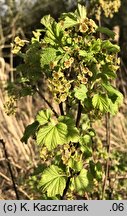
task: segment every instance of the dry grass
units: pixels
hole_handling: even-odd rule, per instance
[[[30,124],[33,120],[32,103],[32,99],[29,95],[26,99],[21,101],[19,105],[21,109],[17,111],[16,115],[9,116],[5,113],[4,106],[6,96],[5,93],[4,86],[3,84],[7,82],[8,77],[5,71],[1,70],[0,71],[0,124],[0,139],[4,140],[4,141],[6,145],[6,150],[8,154],[9,159],[15,178],[19,177],[23,172],[27,171],[27,167],[30,163],[32,167],[36,165],[35,157],[35,153],[33,143],[31,142],[30,141],[28,145],[23,144],[20,140],[23,134],[26,125]],[[6,162],[5,153],[2,145],[0,142],[0,186],[1,184],[0,191],[0,199],[15,199],[15,194],[13,189],[12,191],[12,184],[9,172],[8,171],[7,160]]]

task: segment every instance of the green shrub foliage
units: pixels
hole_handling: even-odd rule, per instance
[[[112,85],[112,81],[117,77],[116,73],[119,67],[119,59],[116,54],[120,51],[119,47],[111,42],[114,37],[114,33],[106,28],[98,27],[92,19],[87,18],[86,8],[79,4],[76,11],[62,14],[57,23],[50,15],[43,17],[41,21],[43,28],[33,32],[33,36],[30,42],[21,39],[16,36],[13,46],[13,53],[20,55],[24,63],[19,65],[17,69],[19,76],[14,86],[9,86],[9,91],[12,95],[16,91],[17,97],[21,97],[38,92],[38,80],[43,77],[47,80],[49,90],[54,100],[60,111],[57,113],[48,101],[49,109],[43,109],[38,112],[36,116],[35,122],[27,126],[21,141],[27,143],[30,136],[35,135],[36,139],[36,143],[40,146],[40,154],[42,161],[45,165],[40,174],[41,178],[38,184],[38,188],[45,197],[55,199],[75,199],[75,196],[79,195],[87,198],[85,194],[90,198],[96,198],[96,193],[100,193],[100,199],[104,177],[104,164],[108,156],[102,144],[99,143],[96,133],[92,126],[92,123],[103,117],[107,113],[116,114],[119,106],[122,102],[123,98],[122,94]],[[100,39],[100,34],[103,36]]]

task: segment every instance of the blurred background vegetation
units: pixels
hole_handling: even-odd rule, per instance
[[[9,116],[5,113],[6,108],[4,104],[6,100],[8,103],[8,109],[12,109],[12,104],[6,93],[5,88],[9,79],[12,83],[15,78],[15,66],[21,61],[11,54],[11,44],[17,35],[23,39],[27,39],[29,40],[32,35],[32,31],[38,28],[42,28],[40,21],[44,15],[49,14],[57,19],[61,13],[71,11],[77,7],[77,3],[79,2],[87,6],[88,11],[88,15],[96,21],[98,25],[101,25],[109,28],[116,32],[116,36],[114,42],[120,45],[121,49],[120,55],[121,61],[121,68],[118,73],[118,77],[115,84],[124,95],[124,103],[117,116],[112,119],[111,138],[112,148],[114,148],[120,152],[120,156],[119,161],[123,163],[117,184],[123,184],[122,190],[117,187],[119,196],[115,198],[127,199],[126,191],[127,189],[126,174],[127,160],[126,162],[127,150],[127,94],[126,96],[127,90],[127,0],[116,0],[112,1],[108,0],[83,0],[79,1],[75,0],[0,0],[0,139],[4,139],[9,160],[14,174],[20,197],[20,199],[34,199],[38,198],[37,193],[35,194],[28,190],[23,179],[28,179],[28,176],[37,165],[38,163],[38,151],[32,140],[30,142],[27,147],[20,142],[25,126],[31,123],[37,111],[42,107],[46,107],[46,104],[36,97],[28,96],[25,100],[23,99],[14,104],[17,108],[16,114]],[[12,185],[10,174],[7,166],[4,148],[1,143],[0,145],[0,199],[15,199],[15,194]],[[100,126],[97,122],[95,126],[98,132],[98,134],[104,145],[105,141],[105,123],[102,122]],[[46,88],[44,88],[42,79],[42,89],[45,93],[46,97],[49,98]],[[36,179],[31,184],[35,189]],[[109,8],[108,8],[111,2],[114,4]]]

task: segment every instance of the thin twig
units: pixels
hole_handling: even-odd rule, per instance
[[[109,179],[109,169],[110,157],[109,159],[110,155],[111,146],[110,137],[111,128],[110,121],[110,113],[107,113],[106,116],[106,136],[107,148],[108,158],[106,162],[105,177],[103,186],[102,195],[102,201],[104,199],[106,187],[107,185],[107,179]]]
[[[66,114],[69,114],[69,111],[71,107],[69,104],[69,97],[67,97],[66,102]]]
[[[61,200],[64,200],[66,194],[69,188],[71,177],[70,175],[67,180],[65,190],[64,188],[63,194],[61,198]]]
[[[123,67],[126,74],[127,74],[127,69],[122,58],[120,60],[121,64]]]
[[[11,179],[6,176],[2,173],[0,171],[0,176],[4,178],[7,182],[6,183],[10,185]],[[24,196],[25,194],[25,197],[29,199],[30,200],[31,200],[30,196],[22,189],[19,187],[18,187],[18,191],[21,192]],[[17,184],[15,185],[18,186]]]
[[[108,156],[109,156],[110,156],[111,143],[110,140],[110,129],[111,131],[110,124],[110,113],[107,113],[106,116],[106,135],[107,149]],[[105,175],[105,176],[102,192],[102,200],[103,200],[105,196],[105,192],[107,184],[107,180],[109,177],[109,164],[110,160],[109,157],[108,158],[106,162]],[[102,10],[100,13],[99,25],[101,28],[102,23],[101,22],[101,16]],[[100,32],[100,39],[102,39],[102,35]]]
[[[125,96],[126,96],[126,90],[124,80],[123,74],[121,70],[121,67],[119,70],[120,73],[119,74],[121,81],[122,89]],[[127,69],[121,57],[121,65],[126,74],[127,74]]]
[[[80,122],[82,110],[82,106],[79,100],[78,105],[78,107],[76,121],[76,126],[78,129]],[[62,201],[65,197],[69,188],[71,177],[72,179],[72,171],[70,168],[70,175],[67,180],[65,189],[64,189],[62,197],[61,195],[61,199]]]
[[[44,96],[37,88],[36,91],[39,95],[45,102],[50,108],[53,112],[58,119],[58,114],[57,113],[54,109],[53,107],[49,102]]]
[[[76,126],[78,129],[80,122],[82,110],[82,106],[79,100],[78,104],[78,108],[76,120]]]
[[[73,177],[72,172],[73,171],[70,167],[69,172],[70,170],[70,175],[67,180],[65,190],[64,188],[63,195],[61,196],[61,200],[64,200],[65,197],[69,188],[71,178]]]
[[[61,115],[64,115],[63,103],[61,102],[59,105],[59,107]]]
[[[5,143],[1,138],[0,141],[3,146],[5,157],[7,159],[7,163],[10,174],[11,177],[14,190],[15,191],[16,199],[19,200],[19,197],[17,189],[14,178],[10,163],[8,158],[8,154],[6,148]]]

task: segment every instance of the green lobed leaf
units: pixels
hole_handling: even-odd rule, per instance
[[[92,143],[91,136],[88,134],[86,134],[82,137],[80,137],[80,141],[79,141],[81,145],[88,145]]]
[[[92,156],[92,147],[91,149],[92,140],[90,135],[87,134],[85,135],[82,137],[81,136],[79,141],[81,150],[84,154],[85,158],[88,158]]]
[[[55,37],[60,41],[63,35],[63,29],[60,24],[61,23],[53,22],[53,26],[52,26]]]
[[[115,33],[109,29],[105,27],[98,27],[97,30],[98,31],[107,35],[113,39],[114,39],[115,35]]]
[[[86,57],[88,54],[85,50],[80,50],[79,53],[80,56]]]
[[[62,16],[63,20],[64,18],[64,22],[63,27],[65,28],[69,28],[74,26],[80,23],[80,21],[86,18],[86,7],[82,6],[83,5],[78,4],[78,9],[73,13],[71,12],[67,13],[63,13]]]
[[[67,142],[73,142],[77,143],[79,140],[79,132],[77,128],[75,127],[70,127],[70,129],[68,124],[68,131],[67,138]]]
[[[30,137],[30,136],[34,135],[39,125],[40,124],[36,121],[26,127],[25,130],[23,137],[21,138],[21,142],[25,142],[27,145],[28,140]]]
[[[102,49],[106,49],[109,53],[110,52],[116,53],[120,51],[120,47],[118,45],[114,44],[113,44],[108,40],[104,40],[102,43]]]
[[[36,176],[38,178],[37,176],[40,174],[42,174],[42,173],[46,168],[46,164],[39,163],[36,168],[35,168],[31,174],[31,176]]]
[[[42,24],[47,28],[51,27],[51,25],[54,20],[50,15],[45,15],[41,20],[41,24]]]
[[[97,39],[96,41],[94,38],[94,41],[93,39],[90,47],[90,50],[94,52],[95,53],[96,53],[100,52],[101,48],[101,41],[102,43],[101,39]]]
[[[48,110],[43,110],[39,111],[36,117],[36,119],[39,123],[40,125],[44,125],[50,121],[51,115],[51,111],[47,109]]]
[[[56,40],[55,34],[54,33],[52,29],[52,28],[48,29],[46,32],[46,36],[50,39],[55,42]]]
[[[118,98],[119,103],[122,103],[123,101],[123,96],[121,92],[114,88],[111,84],[103,83],[102,84],[102,85],[107,91],[110,96],[116,95]]]
[[[110,112],[112,115],[116,115],[118,113],[119,105],[120,105],[118,101],[120,99],[115,99],[115,103],[114,100],[114,99],[115,98],[111,97],[107,100],[109,100],[110,108]]]
[[[79,171],[81,171],[83,167],[83,163],[82,160],[78,160],[77,162],[76,158],[70,157],[69,161],[68,162],[68,166],[74,170],[78,172]]]
[[[73,127],[75,125],[75,121],[74,121],[73,117],[69,116],[59,116],[58,121],[63,123],[71,127]]]
[[[71,117],[67,116],[60,116],[58,120],[63,123],[66,124],[67,128],[68,133],[67,131],[66,141],[67,143],[71,141],[72,142],[76,142],[76,144],[79,140],[79,130],[75,127],[75,123],[73,119]]]
[[[82,150],[83,155],[85,158],[85,160],[92,157],[92,148],[85,145],[83,146],[82,144],[81,148],[81,152]]]
[[[71,17],[66,17],[64,23],[64,28],[69,28],[77,24],[77,21],[73,19],[69,18]]]
[[[34,42],[36,43],[31,44],[29,48],[26,53],[25,52],[23,59],[24,57],[24,63],[19,65],[17,69],[18,72],[19,70],[19,75],[22,71],[22,75],[20,76],[23,76],[34,82],[35,82],[40,78],[41,72],[41,67],[40,63],[41,53],[42,51],[40,50],[40,46],[39,42]],[[34,56],[33,54],[34,52]]]
[[[50,62],[55,60],[56,58],[56,56],[57,50],[53,48],[48,47],[50,48],[45,48],[42,53],[41,56],[41,62],[40,60],[41,64],[41,67],[44,68],[45,66],[50,64]]]
[[[63,26],[63,28],[69,28],[74,26],[78,24],[78,21],[76,15],[74,13],[70,12],[71,13],[63,13],[62,16],[64,21]]]
[[[49,168],[45,169],[46,170],[42,173],[42,177],[40,181],[39,186],[40,187],[42,188],[43,192],[47,191],[47,193],[48,197],[52,197],[59,194],[60,195],[62,196],[64,190],[66,185],[66,176],[63,171],[62,169],[57,166],[53,165],[52,164]]]
[[[96,163],[95,163],[92,161],[90,161],[90,170],[94,178],[95,178],[99,181],[102,180],[102,173],[103,175],[102,169],[102,165],[99,161]]]
[[[98,109],[102,112],[109,112],[109,106],[110,106],[107,96],[106,96],[98,93],[94,95],[92,99],[92,103],[94,108]]]
[[[121,92],[120,92],[112,86],[113,85],[103,83],[102,86],[107,90],[108,94],[108,99],[110,106],[110,113],[113,115],[115,115],[118,111],[119,106],[123,103],[123,96]]]
[[[74,89],[75,93],[75,97],[79,100],[84,101],[85,98],[87,98],[87,94],[86,94],[88,90],[87,89],[85,85],[81,84],[80,87]]]
[[[87,52],[84,50],[80,50],[79,53],[80,56],[84,57],[84,60],[87,62],[95,62],[96,64],[97,61],[95,57],[94,56],[93,52],[91,51],[92,52]]]
[[[87,14],[87,12],[86,7],[80,4],[78,4],[78,9],[77,7],[76,13],[78,16],[78,18],[83,19],[85,19]]]
[[[117,76],[116,74],[115,71],[111,70],[107,64],[106,64],[102,66],[102,73],[100,75],[101,78],[102,78],[102,80],[104,80],[104,81],[107,79],[101,76],[106,76],[107,78],[110,78],[110,79],[116,79]],[[105,79],[105,80],[104,79]]]
[[[103,70],[102,72],[97,74],[96,76],[96,80],[101,78],[102,82],[107,82],[108,80],[108,79],[107,75],[103,73]],[[96,82],[96,81],[95,80],[95,82]]]
[[[49,20],[50,21],[49,17],[50,18],[49,16],[46,21],[45,19],[43,20],[42,18],[42,21],[46,28],[47,28],[46,31],[45,35],[44,40],[47,44],[56,45],[54,44],[59,44],[59,41],[60,43],[63,36],[63,30],[62,26],[53,19],[52,21],[51,19],[51,22],[48,23],[46,27],[46,24],[44,24],[48,22],[48,18]]]
[[[53,36],[53,40],[51,36],[50,38],[50,33],[51,32],[47,31],[45,37],[44,38],[44,42],[53,46],[56,44],[55,39]]]
[[[48,125],[41,128],[40,129],[37,134],[37,144],[40,145],[46,145],[49,150],[51,150],[55,148],[60,144],[61,145],[65,143],[66,141],[67,134],[68,132],[66,124],[60,122],[55,125],[53,123],[49,123]]]
[[[73,177],[71,183],[72,183],[71,187],[74,188],[75,191],[79,194],[81,194],[85,192],[86,191],[90,190],[92,183],[91,185],[92,181],[92,177],[90,173],[85,169],[83,169],[79,172],[81,173],[77,176]]]

